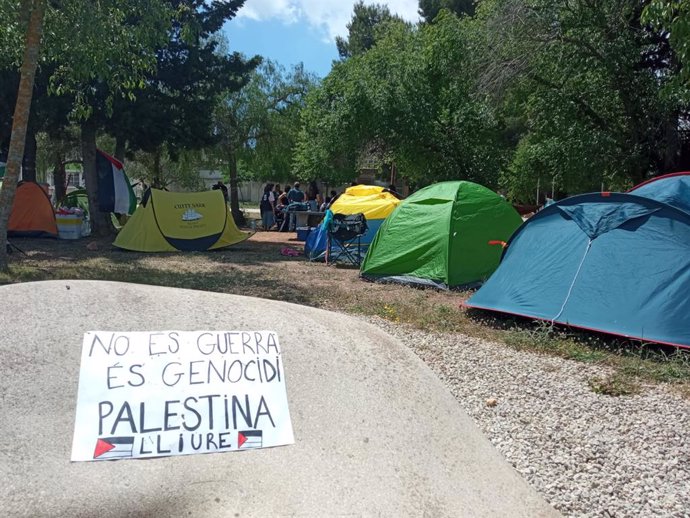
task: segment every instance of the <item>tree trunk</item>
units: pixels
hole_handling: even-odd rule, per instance
[[[115,151],[113,156],[119,161],[124,164],[125,159],[126,145],[126,139],[120,136],[116,137],[116,142]]]
[[[229,165],[230,197],[231,213],[237,226],[243,226],[246,224],[246,220],[239,206],[238,178],[237,163],[237,157],[231,149],[229,155]]]
[[[22,170],[22,179],[28,181],[36,181],[36,161],[37,147],[36,134],[31,125],[28,126],[26,138]]]
[[[13,123],[5,175],[0,193],[0,271],[8,271],[8,257],[5,242],[9,218],[15,195],[21,164],[23,158],[35,76],[43,27],[43,21],[45,10],[45,0],[24,0],[23,8],[32,8],[27,29],[23,59],[20,71],[20,80],[13,119]]]
[[[154,155],[153,176],[152,187],[156,189],[162,189],[166,186],[163,185],[161,171],[161,151],[160,147],[155,150]]]
[[[678,112],[674,110],[671,116],[665,121],[664,128],[666,145],[664,146],[663,163],[663,167],[662,172],[666,173],[676,170],[681,142],[679,131],[679,121],[680,117]]]
[[[61,152],[55,152],[54,159],[53,180],[55,191],[55,198],[58,203],[66,196],[66,174],[64,158]]]
[[[83,163],[84,177],[89,204],[89,215],[92,234],[103,237],[114,234],[114,228],[111,220],[110,213],[105,213],[101,212],[98,202],[98,178],[96,164],[96,125],[91,119],[82,123],[81,128],[82,157]]]
[[[397,182],[397,170],[396,166],[394,162],[391,163],[391,164],[390,185],[397,189],[395,186],[396,186]]]

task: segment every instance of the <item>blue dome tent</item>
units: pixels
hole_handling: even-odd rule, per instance
[[[635,195],[647,197],[666,204],[671,205],[684,211],[690,213],[690,172],[682,172],[678,173],[673,173],[653,178],[634,187],[628,192]]]
[[[487,282],[466,302],[465,306],[523,316],[631,338],[690,348],[690,192],[686,198],[681,194],[690,175],[675,175],[677,179],[668,183],[663,178],[640,186],[629,193],[598,193],[575,196],[548,206],[524,223],[506,244],[500,266]]]

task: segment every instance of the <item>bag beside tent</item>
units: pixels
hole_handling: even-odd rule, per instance
[[[58,231],[53,207],[47,193],[38,183],[31,181],[20,181],[17,186],[15,198],[12,207],[8,224],[8,237],[47,237],[54,238],[58,236]]]
[[[597,193],[571,197],[547,207],[525,222],[510,240],[497,270],[485,284],[466,302],[465,306],[517,315],[647,341],[690,347],[690,327],[687,322],[690,311],[690,272],[687,259],[690,255],[690,215],[673,206],[633,194]]]
[[[141,204],[120,232],[113,244],[122,249],[147,252],[194,251],[213,250],[233,245],[249,238],[250,234],[239,230],[235,224],[228,207],[221,192],[217,190],[193,193],[174,193],[150,188],[145,194]]]
[[[434,184],[420,190],[404,200],[382,225],[370,247],[361,268],[361,275],[370,280],[375,280],[433,286],[444,289],[470,285],[483,281],[495,270],[500,260],[501,247],[488,245],[490,240],[506,241],[523,221],[513,207],[493,191],[475,183],[464,181],[448,181]]]

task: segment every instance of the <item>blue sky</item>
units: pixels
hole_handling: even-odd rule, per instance
[[[287,67],[302,61],[305,65],[305,69],[323,77],[329,72],[332,61],[338,57],[334,39],[338,35],[345,35],[347,31],[346,26],[351,17],[355,0],[247,0],[237,17],[226,25],[225,30],[229,40],[231,50],[236,50],[248,55],[258,54],[273,60]],[[411,21],[417,21],[418,0],[365,0],[366,4],[377,3],[387,5],[391,12]]]
[[[228,37],[231,51],[238,51],[250,56],[257,54],[278,62],[288,68],[293,65],[303,61],[306,70],[316,73],[320,78],[328,74],[332,61],[338,57],[335,42],[325,40],[311,27],[305,24],[286,24],[274,18],[266,21],[248,20],[234,20],[227,24],[225,30]]]

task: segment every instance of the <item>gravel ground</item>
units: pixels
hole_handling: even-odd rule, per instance
[[[563,359],[514,350],[502,345],[457,334],[428,333],[377,318],[364,318],[399,339],[427,363],[440,377],[463,407],[516,470],[556,508],[566,516],[657,517],[690,517],[690,403],[664,386],[647,386],[639,395],[614,397],[593,393],[587,380],[609,374],[606,368]],[[486,405],[489,399],[496,399],[496,406]]]

